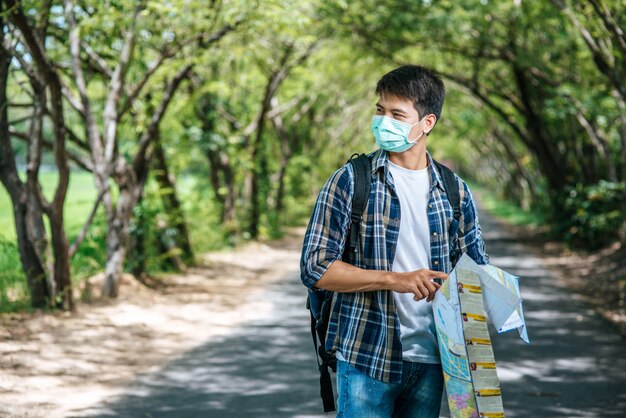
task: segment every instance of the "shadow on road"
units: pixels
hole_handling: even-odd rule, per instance
[[[275,311],[267,318],[251,322],[226,337],[214,340],[187,353],[183,357],[173,360],[156,373],[139,376],[134,384],[127,389],[124,397],[90,410],[80,412],[73,416],[124,417],[221,417],[307,417],[320,416],[321,406],[314,353],[308,326],[308,313],[304,306],[304,289],[299,280],[295,280],[294,273],[289,278],[271,286],[264,296],[274,301]]]

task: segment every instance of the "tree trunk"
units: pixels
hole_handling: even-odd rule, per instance
[[[153,149],[155,176],[161,190],[161,196],[163,205],[168,218],[168,222],[169,226],[175,228],[177,232],[175,241],[177,246],[182,252],[182,257],[186,263],[193,263],[193,254],[190,242],[188,230],[185,220],[182,206],[178,198],[174,179],[170,174],[169,170],[160,138],[157,137],[154,142]]]
[[[512,62],[511,67],[516,84],[520,94],[520,99],[524,109],[524,122],[527,130],[530,134],[532,142],[531,147],[539,163],[539,165],[551,189],[555,191],[560,191],[566,183],[563,175],[561,166],[563,163],[559,157],[555,155],[554,147],[550,138],[546,138],[544,131],[540,113],[537,112],[532,100],[532,88],[522,69],[518,67],[516,63]]]
[[[277,176],[278,187],[276,193],[276,199],[275,206],[276,212],[280,215],[284,207],[285,182],[285,178],[287,167],[289,163],[291,157],[291,153],[289,152],[281,158],[280,165]]]
[[[56,307],[66,310],[74,311],[75,307],[73,299],[70,268],[69,249],[69,243],[64,228],[63,215],[62,211],[60,212],[54,211],[50,218],[52,241],[52,245],[55,263],[54,266],[56,290],[56,294],[59,299],[55,301]]]
[[[102,294],[107,297],[114,298],[118,296],[119,292],[119,281],[124,269],[124,263],[127,252],[129,239],[129,229],[130,217],[135,203],[133,197],[132,186],[127,182],[120,186],[118,199],[110,214],[107,214],[107,232],[106,236],[107,248],[107,259],[105,269],[105,277],[102,290]]]
[[[55,306],[66,310],[75,311],[72,289],[69,248],[69,244],[65,230],[64,219],[64,206],[69,184],[70,171],[67,152],[65,146],[66,127],[63,112],[62,94],[60,81],[56,73],[52,73],[48,76],[53,82],[49,83],[50,95],[50,105],[52,109],[52,121],[55,138],[53,152],[59,176],[54,196],[47,213],[50,224],[52,243],[52,249],[54,257],[54,277],[56,289],[55,296]],[[43,142],[42,131],[38,139]],[[45,110],[45,96],[42,106]]]
[[[12,149],[9,131],[8,115],[7,84],[11,57],[2,45],[4,35],[0,34],[0,180],[8,192],[11,199],[15,223],[19,255],[30,293],[31,305],[36,308],[43,308],[47,306],[54,292],[53,283],[46,268],[46,252],[48,245],[43,217],[43,210],[39,200],[32,189],[27,189],[26,185],[20,180],[15,162],[15,157]],[[0,18],[0,31],[5,27]]]
[[[40,206],[35,209],[31,206],[24,204],[14,202],[13,209],[20,258],[30,294],[31,306],[37,308],[45,308],[51,303],[52,295],[55,293],[54,284],[46,267],[46,260],[45,256],[48,246],[45,227],[43,219],[43,213]]]
[[[250,172],[250,183],[251,187],[250,192],[251,205],[250,214],[250,223],[248,229],[251,239],[257,239],[259,230],[261,209],[260,204],[261,200],[259,183],[261,177],[265,174],[263,160],[265,159],[261,155],[261,148],[262,144],[260,139],[258,139],[253,150],[253,154],[252,158],[253,166]],[[262,136],[264,122],[261,120],[259,129],[258,138]]]
[[[235,180],[233,171],[232,167],[227,159],[223,162],[224,182],[227,189],[227,193],[224,210],[222,218],[222,223],[228,223],[232,221],[236,218],[236,209],[237,193],[235,185]]]
[[[133,254],[133,259],[129,261],[130,268],[131,272],[136,278],[140,278],[144,276],[146,271],[146,256],[145,233],[146,227],[147,229],[145,212],[142,208],[138,214],[133,217],[134,227],[134,231],[130,237],[129,247],[130,249],[130,253]],[[137,204],[140,207],[143,199],[143,192]]]

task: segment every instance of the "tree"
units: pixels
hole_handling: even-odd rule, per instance
[[[43,13],[35,24],[25,16],[22,5],[14,0],[6,0],[3,11],[14,28],[9,39],[4,36],[4,24],[2,24],[2,48],[0,52],[2,59],[2,110],[1,123],[2,160],[1,178],[11,197],[13,204],[20,255],[31,293],[31,304],[39,308],[50,304],[72,310],[74,309],[70,279],[69,246],[64,227],[63,209],[69,181],[68,159],[65,147],[66,131],[62,99],[62,88],[60,80],[44,49],[49,19],[50,0],[43,5]],[[30,126],[27,177],[26,184],[19,179],[9,137],[10,131],[7,110],[9,103],[6,96],[7,74],[11,57],[15,58],[28,77],[31,88],[33,113]],[[38,179],[43,142],[43,116],[49,116],[53,127],[55,163],[60,177],[53,199],[50,203],[43,195]],[[42,211],[48,218],[51,226],[53,263],[52,269],[46,267],[48,246],[42,218]],[[17,51],[17,44],[27,51],[29,59]],[[10,53],[6,48],[13,43]],[[34,67],[30,65],[31,59]]]
[[[96,186],[101,193],[107,221],[107,257],[103,294],[113,297],[117,296],[119,276],[122,272],[128,246],[128,230],[133,208],[140,198],[148,172],[148,161],[152,146],[158,137],[160,123],[179,86],[190,74],[195,62],[182,63],[175,60],[212,45],[234,29],[242,20],[225,23],[217,31],[208,26],[198,26],[197,22],[204,18],[209,22],[215,22],[217,18],[212,12],[219,12],[220,4],[213,4],[215,11],[200,4],[185,5],[183,1],[162,6],[155,3],[120,4],[100,5],[98,10],[92,7],[85,10],[66,0],[65,13],[68,24],[72,69],[70,80],[74,80],[74,88],[66,88],[66,98],[82,119],[85,129],[85,137],[90,150]],[[145,124],[138,134],[137,147],[130,153],[130,159],[120,151],[119,124],[149,87],[149,83],[168,61],[172,61],[171,74],[166,76],[162,95],[150,114],[144,116]],[[111,33],[99,32],[86,38],[81,37],[82,25],[89,25],[94,18],[99,25],[102,19],[116,18],[122,29]],[[183,20],[167,21],[168,11],[192,13],[193,10],[205,10],[190,28],[183,26]],[[120,43],[119,54],[106,59],[95,45],[105,45],[108,49]],[[135,54],[136,38],[140,32],[147,35],[141,57]],[[106,93],[103,98],[89,90],[90,83],[104,86]],[[117,187],[117,198],[114,202],[110,187],[111,179]],[[83,67],[94,69],[89,80]],[[80,24],[76,17],[79,11],[82,16],[88,16]],[[129,75],[137,76],[136,81],[129,80]],[[77,92],[79,99],[75,97],[73,91]],[[183,19],[191,15],[184,14]]]

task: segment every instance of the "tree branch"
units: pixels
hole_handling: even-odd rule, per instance
[[[130,26],[126,32],[124,38],[124,42],[118,63],[112,74],[109,86],[109,93],[106,100],[103,113],[104,137],[104,160],[108,163],[112,162],[116,145],[118,117],[118,105],[124,84],[126,71],[134,50],[135,26],[139,13],[143,7],[140,3],[135,8],[133,17]]]
[[[155,111],[148,126],[144,131],[140,138],[138,151],[133,162],[133,166],[135,173],[141,172],[142,167],[145,163],[147,150],[149,145],[157,136],[159,125],[180,83],[190,74],[193,64],[189,64],[179,71],[168,83],[163,96],[159,105]]]
[[[531,147],[530,140],[524,130],[516,123],[515,124],[514,116],[509,114],[495,103],[474,84],[463,78],[456,75],[440,71],[439,74],[451,80],[461,88],[470,92],[474,96],[481,101],[496,113],[519,137],[530,149]]]
[[[589,0],[589,1],[596,13],[602,20],[606,29],[612,36],[612,37],[616,42],[624,56],[626,56],[626,32],[616,22],[609,8],[605,4],[601,4],[601,1],[597,0]]]
[[[72,105],[85,118],[85,130],[91,144],[91,148],[95,155],[100,155],[102,145],[96,122],[91,107],[88,95],[86,82],[81,64],[80,53],[80,48],[81,42],[79,34],[79,30],[74,14],[74,3],[70,0],[65,0],[65,13],[69,26],[70,31],[69,36],[73,71],[80,97],[80,105],[74,100],[69,89],[63,86],[62,89],[64,95]],[[95,157],[93,161],[98,161]]]
[[[84,170],[89,172],[93,172],[93,166],[91,160],[71,151],[72,150],[67,150],[68,158],[75,163]],[[22,141],[27,143],[31,140],[30,135],[24,132],[18,131],[11,126],[9,129],[9,134],[14,137]],[[42,142],[43,148],[49,150],[53,150],[54,146],[53,142],[44,139]]]
[[[148,81],[167,59],[171,58],[177,54],[183,47],[197,41],[201,48],[206,48],[220,40],[228,33],[236,29],[244,19],[239,17],[232,25],[226,25],[218,31],[212,34],[201,33],[193,36],[174,45],[164,45],[159,55],[149,66],[143,77],[129,89],[130,92],[122,105],[118,114],[118,121],[132,106],[134,102],[141,93]]]
[[[112,78],[113,74],[106,61],[87,43],[81,40],[80,44],[83,50],[84,50],[96,69],[101,73],[108,77],[108,78]]]

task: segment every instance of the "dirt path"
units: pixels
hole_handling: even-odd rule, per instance
[[[280,279],[288,271],[297,268],[302,231],[270,245],[252,244],[234,252],[210,253],[204,262],[208,267],[191,269],[186,275],[170,276],[164,279],[166,286],[159,290],[149,289],[131,280],[122,281],[119,301],[78,305],[78,314],[32,315],[0,315],[0,417],[42,417],[49,418],[70,416],[123,394],[124,389],[138,374],[158,371],[167,361],[209,341],[228,336],[240,325],[265,314],[275,308],[270,302],[258,297],[265,286]]]

